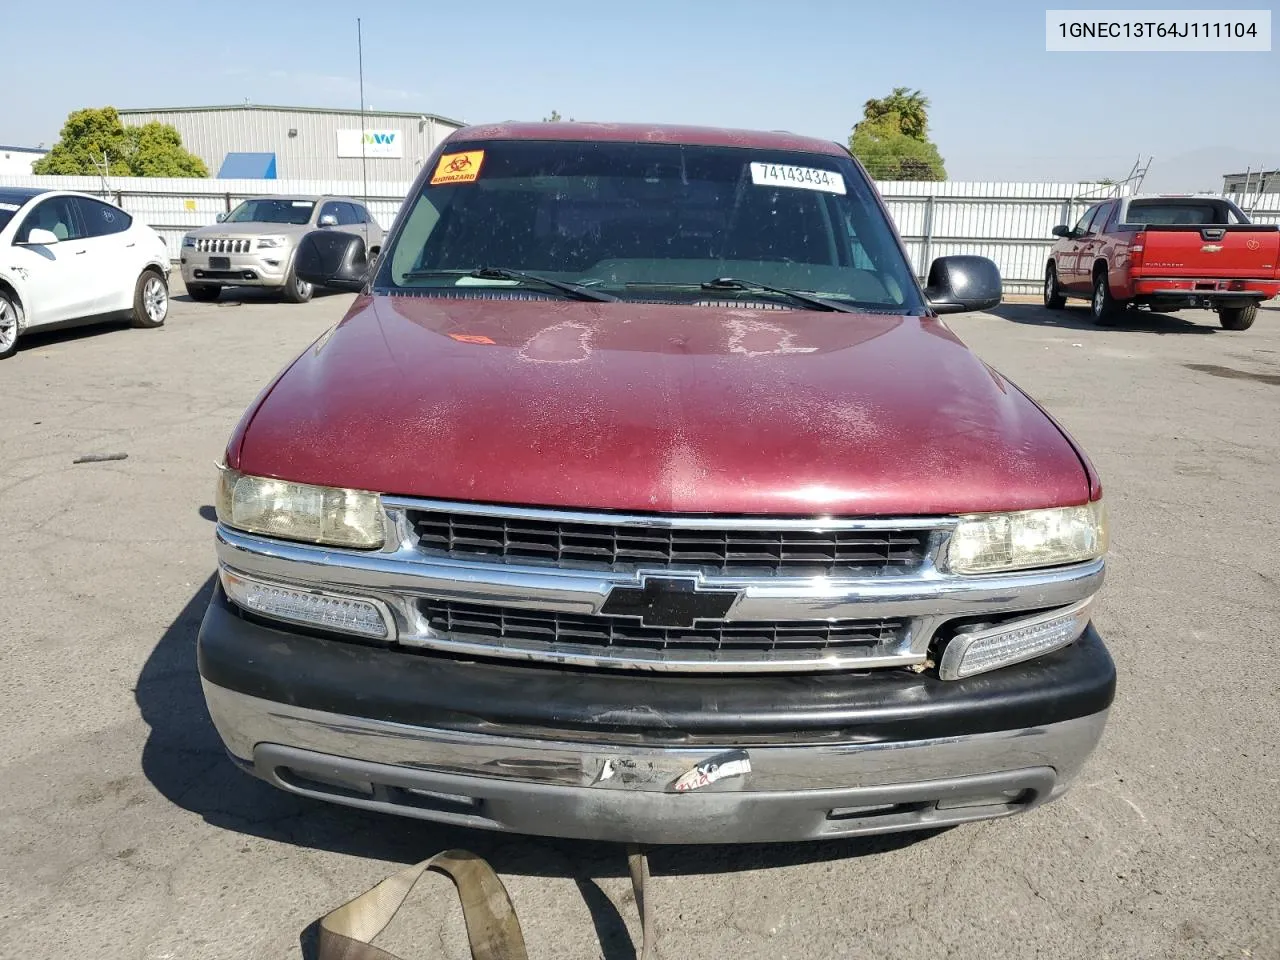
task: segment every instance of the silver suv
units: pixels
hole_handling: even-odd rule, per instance
[[[377,254],[384,233],[363,204],[349,198],[333,196],[264,196],[246,200],[229,213],[219,215],[217,224],[192,231],[184,237],[181,254],[181,273],[188,293],[196,301],[216,301],[223,286],[252,286],[278,289],[287,300],[298,303],[310,300],[314,286],[296,276],[293,267],[297,241],[314,229],[329,229],[361,235],[371,258]]]

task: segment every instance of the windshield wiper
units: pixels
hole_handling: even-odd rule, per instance
[[[471,270],[451,269],[424,269],[411,271],[404,275],[406,279],[423,279],[438,276],[470,277],[480,279],[515,281],[537,285],[563,293],[575,299],[586,301],[615,302],[620,298],[601,292],[592,290],[580,284],[498,267],[479,267]]]
[[[721,277],[700,284],[701,289],[708,291],[733,290],[761,293],[769,293],[785,297],[813,309],[834,312],[859,313],[859,309],[827,299],[783,288],[731,277]]]

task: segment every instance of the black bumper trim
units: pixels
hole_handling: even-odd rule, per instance
[[[1071,646],[1029,662],[963,680],[946,682],[904,670],[835,674],[677,676],[642,672],[588,672],[540,665],[466,661],[297,633],[246,620],[217,588],[206,612],[198,637],[198,670],[207,681],[242,694],[330,713],[443,729],[568,736],[578,732],[659,743],[720,740],[885,742],[924,739],[1028,728],[1092,715],[1110,707],[1117,677],[1112,659],[1092,626]]]

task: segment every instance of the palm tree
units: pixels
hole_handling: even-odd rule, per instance
[[[864,105],[864,120],[871,121],[881,120],[890,114],[896,114],[902,132],[913,139],[922,140],[926,139],[928,122],[927,113],[930,101],[918,90],[913,91],[906,87],[896,87],[888,97],[868,100]]]

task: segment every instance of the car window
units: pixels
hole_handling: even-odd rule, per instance
[[[1131,201],[1125,219],[1130,223],[1164,225],[1226,224],[1230,222],[1228,205],[1224,202],[1204,199],[1150,199]]]
[[[1102,232],[1114,206],[1114,202],[1108,202],[1100,206],[1091,221],[1088,229],[1089,235],[1096,235]]]
[[[680,300],[702,299],[701,283],[723,276],[805,291],[884,308],[918,309],[920,301],[910,269],[868,182],[848,156],[738,147],[651,143],[555,141],[475,141],[451,146],[417,196],[408,198],[408,211],[379,274],[380,287],[475,287],[474,279],[448,275],[483,265],[535,273],[589,285],[621,297]]]
[[[92,237],[104,236],[122,232],[129,228],[132,219],[129,214],[109,204],[88,198],[76,197],[73,202],[78,210],[87,236]]]
[[[66,196],[55,196],[41,202],[32,209],[19,229],[15,238],[16,242],[24,243],[29,241],[30,230],[38,228],[50,231],[61,241],[81,239],[84,235],[77,218],[73,203],[74,198]]]
[[[237,223],[253,222],[304,225],[308,223],[316,204],[312,201],[269,198],[257,198],[242,202],[226,218],[224,222]]]
[[[1091,222],[1094,216],[1098,211],[1100,205],[1095,205],[1088,208],[1084,213],[1073,229],[1073,233],[1077,235],[1083,235],[1087,233]]]
[[[27,199],[19,195],[6,194],[0,196],[0,230],[4,229],[18,214],[26,203]]]
[[[352,205],[353,212],[356,218],[356,222],[363,224],[373,222],[367,208],[360,204],[354,203]]]
[[[320,210],[317,223],[325,217],[334,217],[337,223],[341,224],[343,219],[340,210],[341,204],[335,201],[331,201],[323,204]]]
[[[338,224],[345,226],[358,224],[360,221],[352,204],[344,202],[336,203]]]

